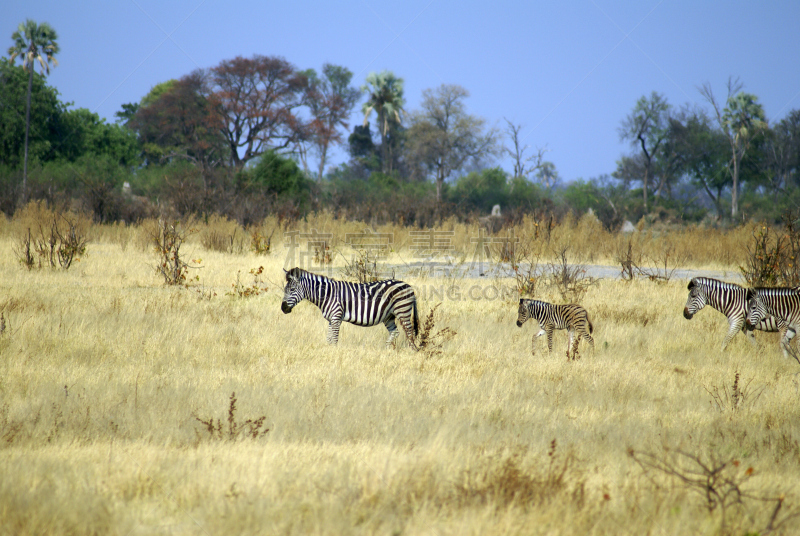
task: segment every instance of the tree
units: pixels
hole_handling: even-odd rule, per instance
[[[320,180],[323,176],[329,150],[333,145],[344,142],[339,127],[347,129],[349,125],[347,120],[361,94],[359,90],[349,85],[353,74],[348,68],[325,63],[322,69],[323,78],[318,77],[316,72],[312,69],[305,72],[309,82],[309,96],[307,100],[312,119],[308,129],[309,142],[315,147],[319,159],[318,174]]]
[[[535,174],[536,179],[545,189],[551,189],[559,183],[561,178],[554,164],[548,161],[544,161],[539,164]]]
[[[104,156],[117,165],[130,169],[139,164],[140,147],[135,133],[129,129],[119,124],[108,124],[96,114],[85,108],[80,108],[73,110],[68,110],[63,112],[58,123],[59,138],[55,148],[55,153],[57,157],[73,162],[86,155],[94,157]]]
[[[14,169],[23,168],[25,145],[25,138],[20,134],[28,128],[30,135],[30,141],[28,145],[28,159],[43,161],[53,158],[53,148],[57,141],[61,113],[64,105],[59,101],[57,89],[47,85],[44,78],[38,75],[34,76],[29,99],[26,89],[30,73],[0,57],[0,162]],[[18,190],[22,184],[16,184],[13,189]],[[30,113],[25,113],[30,102]],[[20,201],[18,196],[15,201]],[[26,124],[26,116],[29,120]]]
[[[462,170],[470,162],[476,162],[486,157],[497,153],[497,133],[492,128],[485,132],[485,120],[466,113],[464,99],[470,94],[462,86],[443,84],[436,89],[423,91],[422,109],[412,114],[408,134],[410,152],[415,160],[420,162],[433,173],[436,185],[437,201],[442,201],[442,186],[452,173]]]
[[[507,124],[506,132],[514,148],[504,146],[502,150],[514,160],[514,167],[513,178],[520,177],[525,177],[532,172],[537,170],[543,165],[543,158],[547,148],[537,149],[536,153],[528,156],[524,155],[529,146],[522,144],[524,140],[520,138],[520,133],[523,125],[516,125],[504,117]]]
[[[712,127],[710,118],[701,110],[684,109],[670,119],[669,132],[664,151],[674,156],[678,173],[689,177],[696,187],[702,188],[714,204],[718,216],[722,214],[722,193],[731,185],[731,178],[728,168],[727,142],[723,133]]]
[[[729,78],[727,86],[728,94],[725,108],[721,110],[715,99],[710,86],[707,82],[700,90],[701,95],[712,105],[720,128],[727,138],[730,146],[731,154],[730,164],[732,169],[731,204],[731,217],[735,218],[738,213],[738,200],[740,165],[755,136],[765,130],[767,125],[763,107],[757,101],[757,96],[740,91],[743,85],[739,81]]]
[[[768,169],[772,184],[772,188],[775,193],[787,194],[790,187],[798,184],[798,174],[800,170],[800,110],[793,110],[768,132],[769,136],[765,147]]]
[[[383,71],[379,73],[372,72],[366,77],[366,84],[360,89],[368,94],[368,100],[364,104],[362,110],[364,114],[364,127],[368,124],[369,117],[374,110],[378,116],[378,129],[381,135],[381,146],[382,168],[383,173],[391,173],[392,163],[389,144],[389,138],[390,128],[401,123],[401,112],[405,104],[403,93],[404,80],[399,78],[389,71]]]
[[[217,98],[209,90],[205,71],[198,70],[182,78],[157,85],[143,99],[129,123],[130,127],[138,133],[146,157],[151,164],[180,159],[190,161],[201,169],[205,183],[210,170],[229,160],[229,149],[224,133],[226,127]]]
[[[22,201],[25,201],[27,186],[27,170],[31,99],[33,80],[34,63],[38,61],[41,67],[41,75],[49,74],[51,62],[54,67],[58,65],[55,55],[60,51],[55,30],[47,22],[39,24],[28,18],[24,23],[20,23],[17,30],[10,36],[15,43],[8,49],[9,59],[12,64],[18,55],[22,58],[23,66],[28,72],[28,84],[26,114],[26,124],[24,150],[22,194]]]
[[[643,96],[638,100],[634,109],[623,121],[619,129],[620,139],[630,141],[633,146],[640,146],[642,159],[642,175],[644,210],[648,212],[648,194],[649,182],[654,176],[658,152],[667,135],[670,106],[664,97],[657,92],[653,92],[649,98]]]
[[[232,60],[225,60],[208,72],[209,90],[215,99],[223,120],[223,132],[228,148],[230,165],[240,169],[250,160],[270,150],[283,151],[293,147],[305,134],[306,126],[297,114],[297,109],[306,103],[308,78],[283,58],[255,55],[251,58],[236,57]]]

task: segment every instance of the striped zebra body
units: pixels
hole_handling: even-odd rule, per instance
[[[416,299],[413,289],[406,283],[396,280],[387,280],[364,284],[339,281],[320,275],[314,274],[298,268],[294,268],[286,272],[286,283],[281,308],[284,313],[290,313],[294,306],[305,298],[319,307],[323,316],[329,323],[327,338],[328,344],[337,344],[341,323],[346,322],[361,326],[373,326],[383,323],[389,332],[387,346],[391,346],[399,333],[396,323],[398,320],[406,334],[410,345],[416,350],[415,339],[419,326]]]
[[[791,342],[800,327],[800,287],[784,288],[755,288],[747,289],[747,312],[746,321],[749,328],[756,325],[769,315],[778,319],[785,327],[781,341],[781,345],[785,358],[791,354],[800,363],[800,359],[791,347]]]
[[[591,335],[593,327],[584,308],[577,304],[558,305],[531,299],[520,299],[518,313],[517,326],[521,327],[529,318],[535,319],[540,324],[540,330],[532,339],[532,351],[535,355],[535,339],[543,335],[547,335],[548,350],[552,352],[554,331],[559,328],[568,330],[568,343],[566,355],[569,361],[571,351],[573,360],[579,358],[577,350],[580,339],[585,338],[594,350],[594,341]]]
[[[747,288],[731,283],[727,283],[713,278],[697,277],[692,279],[688,285],[689,294],[683,314],[686,319],[692,319],[693,315],[707,305],[717,310],[726,316],[729,323],[729,328],[722,345],[722,351],[726,348],[733,337],[741,330],[745,333],[752,344],[757,345],[752,329],[768,332],[780,332],[783,337],[786,332],[785,323],[773,316],[766,316],[751,329],[746,326],[747,306]]]

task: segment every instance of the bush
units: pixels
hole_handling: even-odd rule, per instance
[[[58,209],[54,210],[48,209],[42,201],[29,203],[22,211],[18,212],[15,221],[18,228],[14,251],[21,264],[30,270],[36,267],[48,266],[54,268],[68,269],[84,255],[88,241],[87,235],[89,224],[88,219],[80,214]]]

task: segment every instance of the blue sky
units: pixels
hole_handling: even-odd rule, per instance
[[[325,62],[346,66],[354,73],[354,84],[360,86],[369,72],[389,69],[405,80],[407,110],[418,108],[423,90],[445,84],[459,84],[468,90],[467,110],[502,130],[505,118],[522,125],[525,144],[549,149],[546,158],[554,163],[564,180],[587,179],[615,171],[616,160],[631,148],[619,140],[618,126],[640,97],[658,90],[675,108],[685,103],[705,104],[696,88],[709,82],[718,99],[724,100],[729,76],[740,77],[746,91],[757,95],[772,123],[800,105],[800,2],[674,1],[625,1],[589,0],[526,2],[484,2],[431,0],[396,2],[357,2],[176,0],[62,1],[29,0],[4,7],[0,35],[5,34],[4,52],[18,23],[28,18],[48,22],[58,31],[61,48],[58,67],[52,71],[48,81],[60,91],[62,99],[92,110],[111,121],[123,103],[137,102],[156,84],[234,57],[257,54],[281,56],[299,68],[320,69]],[[513,166],[506,157],[496,162],[509,172]],[[337,151],[334,164],[347,160],[344,151]],[[350,127],[364,118],[357,110]]]

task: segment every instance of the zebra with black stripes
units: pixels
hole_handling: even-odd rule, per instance
[[[694,315],[705,306],[708,305],[724,314],[728,318],[729,328],[722,345],[723,352],[731,340],[740,330],[744,332],[751,343],[757,345],[752,329],[768,332],[780,332],[783,337],[787,333],[783,322],[772,316],[763,317],[753,328],[748,329],[745,323],[747,312],[747,288],[731,283],[724,282],[716,279],[703,277],[694,277],[688,284],[689,293],[683,314],[685,318],[691,320]]]
[[[521,327],[529,318],[535,319],[540,324],[540,331],[532,337],[532,353],[535,353],[535,339],[543,335],[547,335],[548,350],[552,353],[554,330],[559,329],[568,329],[568,342],[566,356],[569,361],[572,350],[572,360],[579,359],[577,348],[581,338],[586,339],[594,351],[594,341],[591,335],[593,327],[589,319],[587,311],[581,306],[576,304],[558,305],[534,299],[520,299],[518,313],[517,326]]]
[[[800,359],[791,346],[791,342],[800,327],[800,287],[788,288],[784,287],[774,288],[758,287],[747,289],[746,298],[747,306],[746,321],[748,328],[756,326],[769,316],[779,319],[783,328],[781,342],[784,357],[789,357],[790,353],[800,364]]]
[[[392,279],[363,284],[340,281],[306,271],[300,268],[293,268],[285,273],[286,281],[281,309],[286,314],[290,313],[297,303],[306,299],[319,307],[323,316],[329,323],[327,342],[334,345],[338,343],[339,332],[342,321],[365,327],[383,323],[389,332],[387,347],[391,347],[399,333],[396,322],[400,323],[408,339],[409,345],[416,351],[415,339],[419,330],[419,325],[416,298],[412,287],[405,282]]]

